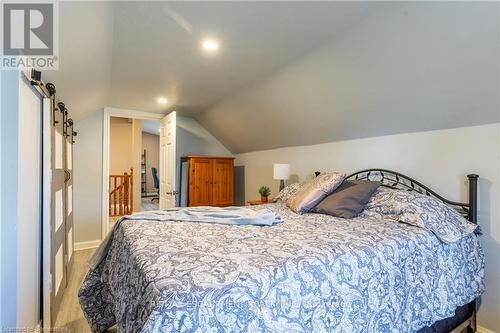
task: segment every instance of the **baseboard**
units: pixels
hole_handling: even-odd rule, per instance
[[[75,251],[89,249],[97,248],[100,245],[101,241],[102,240],[94,240],[92,241],[78,242],[74,244],[74,249]]]
[[[497,333],[493,331],[478,325],[477,328],[477,333]]]

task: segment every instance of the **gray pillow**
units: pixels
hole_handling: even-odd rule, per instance
[[[355,217],[362,212],[365,206],[380,185],[380,182],[370,181],[344,181],[338,188],[312,209],[312,212],[330,215],[337,217],[347,218],[351,218]]]

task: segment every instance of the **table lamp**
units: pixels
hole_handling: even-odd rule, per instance
[[[290,176],[290,164],[274,164],[273,169],[274,177],[272,177],[276,180],[280,180],[280,192],[285,186],[285,180],[288,180]]]

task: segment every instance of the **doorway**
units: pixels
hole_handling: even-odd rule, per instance
[[[141,150],[142,120],[139,119],[111,116],[109,126],[109,172],[108,185],[109,189],[108,200],[108,208],[109,222],[112,226],[120,217],[141,211],[141,199],[139,183],[140,181]]]
[[[173,134],[174,140],[165,140],[172,131],[167,131],[168,126],[167,121],[175,120],[176,115],[175,110],[166,116],[161,114],[130,110],[111,108],[105,108],[103,115],[103,154],[102,197],[102,225],[101,236],[103,240],[110,229],[121,216],[144,210],[154,210],[168,207],[172,200],[161,205],[175,191],[166,189],[165,183],[175,189],[175,127]],[[163,149],[162,141],[171,143],[168,150]],[[153,168],[157,169],[154,177]],[[124,135],[125,131],[131,135]],[[173,158],[164,158],[168,156],[173,156]],[[162,197],[162,188],[165,193]],[[162,160],[162,150],[164,156]]]
[[[142,141],[141,164],[141,210],[144,211],[159,210],[159,176],[158,172],[159,168],[160,136],[160,121],[156,120],[142,120]]]

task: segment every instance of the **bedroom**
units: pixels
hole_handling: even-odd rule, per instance
[[[54,37],[58,61],[57,68],[40,68],[41,78],[27,68],[1,69],[1,286],[0,328],[41,327],[83,332],[111,330],[128,331],[252,331],[413,332],[432,325],[437,332],[461,331],[500,332],[500,136],[500,6],[499,2],[121,2],[44,1],[54,5]],[[159,122],[159,208],[190,205],[190,167],[184,157],[193,156],[212,173],[219,169],[228,179],[207,179],[206,193],[195,198],[199,205],[216,205],[216,199],[257,212],[269,209],[283,222],[270,226],[231,226],[181,222],[176,233],[165,221],[126,220],[115,229],[109,226],[111,158],[111,117]],[[281,179],[288,191],[306,181],[309,185],[333,172],[346,176],[371,168],[392,170],[404,176],[382,171],[390,185],[431,190],[443,198],[462,205],[440,205],[439,213],[457,214],[447,209],[456,207],[483,232],[465,237],[475,244],[454,242],[451,246],[429,231],[402,223],[404,216],[379,221],[370,214],[374,202],[387,186],[378,187],[354,218],[333,217],[324,212],[297,214],[279,196]],[[430,264],[442,265],[412,280],[403,266],[381,272],[373,282],[388,274],[404,273],[405,283],[434,283],[419,294],[401,286],[406,304],[398,309],[394,300],[383,299],[387,309],[375,295],[395,292],[396,278],[388,285],[367,283],[368,295],[353,299],[356,287],[349,291],[340,281],[322,289],[314,287],[314,281],[335,279],[345,273],[313,261],[301,250],[339,265],[338,251],[360,251],[369,258],[371,251],[354,248],[357,243],[383,246],[389,239],[401,243],[408,234],[424,241],[410,243],[418,249],[406,264],[418,271],[417,252]],[[77,292],[95,294],[81,283],[89,268],[87,262],[98,248],[111,251],[108,259],[90,261],[94,273],[123,259],[120,265],[139,280],[156,268],[171,277],[161,291],[178,296],[177,302],[196,302],[173,311],[162,298],[155,300],[165,308],[149,308],[139,282],[133,283],[145,303],[135,304],[132,296],[115,301],[115,310],[96,305],[104,299],[79,297]],[[283,288],[268,290],[276,299],[255,296],[264,290],[265,269],[282,267],[298,270]],[[449,252],[454,244],[463,244],[476,259],[463,260],[476,275],[452,271],[455,280],[443,273],[454,268],[443,263],[465,253]],[[218,307],[237,299],[237,291],[250,287],[251,281],[258,281],[251,301],[236,309]],[[125,281],[112,269],[105,288],[123,288]],[[183,286],[222,294],[212,299],[184,290]],[[145,267],[136,273],[124,258],[128,252]],[[316,294],[328,293],[328,304],[308,307]],[[278,197],[278,202],[260,205],[262,186],[270,188],[269,202]],[[445,250],[442,257],[424,252],[423,243]],[[146,312],[140,320],[117,310],[126,304],[135,313]],[[204,273],[203,260],[224,262]],[[120,238],[104,247],[102,241],[115,231]],[[353,274],[372,276],[352,262]],[[435,323],[450,316],[456,319],[437,329]],[[284,164],[284,175],[274,175],[275,164]],[[368,180],[380,180],[380,172],[372,171]],[[300,271],[297,262],[317,265]],[[150,233],[169,238],[169,242],[157,241]],[[213,314],[208,303],[215,301],[219,313]],[[160,268],[145,262],[161,259]],[[330,186],[327,199],[339,192]],[[358,318],[357,305],[367,314]],[[64,229],[61,237],[52,222]],[[145,211],[135,216],[150,219]],[[484,272],[481,267],[481,250],[484,254]],[[268,249],[268,257],[256,254]],[[136,160],[134,170],[143,170]]]

